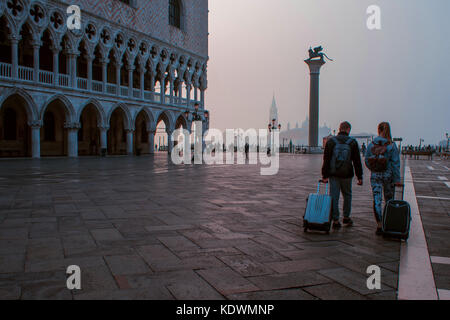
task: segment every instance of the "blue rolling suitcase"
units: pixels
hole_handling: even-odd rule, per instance
[[[308,232],[308,229],[313,230],[325,231],[328,235],[331,227],[332,211],[332,199],[328,192],[328,184],[326,184],[326,191],[324,195],[320,193],[321,180],[319,182],[316,194],[310,194],[307,200],[307,204],[303,221],[304,232]]]

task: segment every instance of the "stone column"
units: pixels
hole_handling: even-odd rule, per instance
[[[181,106],[183,99],[182,101],[183,97],[182,95],[183,91],[183,83],[181,80],[180,83],[178,87],[178,104],[180,104]]]
[[[120,91],[121,79],[120,80],[121,72],[121,66],[123,66],[119,63],[117,63],[116,66],[116,90],[117,90],[116,94],[119,95],[120,95]]]
[[[76,123],[70,123],[65,126],[68,131],[68,157],[78,157],[78,131],[80,128],[80,124]]]
[[[38,121],[33,121],[28,124],[31,128],[31,132],[32,152],[32,158],[40,158],[40,135],[41,123]]]
[[[60,85],[59,84],[59,54],[60,48],[52,48],[53,58],[53,84],[56,86]]]
[[[100,131],[100,148],[106,150],[105,154],[106,156],[107,150],[107,132],[109,128],[105,126],[98,126],[98,127]]]
[[[130,129],[128,129],[126,130],[127,146],[127,154],[129,155],[133,155],[133,136],[134,130]]]
[[[109,61],[108,59],[103,59],[101,60],[102,66],[102,76],[103,88],[103,92],[106,93],[107,91],[107,68]]]
[[[174,104],[174,80],[170,79],[169,81],[170,89],[169,87],[170,93],[170,104]]]
[[[151,100],[154,101],[154,97],[155,85],[155,77],[152,73],[150,83],[151,96]]]
[[[198,100],[198,87],[194,86],[194,99],[196,103]]]
[[[144,85],[144,81],[145,71],[146,71],[144,66],[141,65],[139,70],[140,74],[140,98],[143,99],[144,99],[144,91],[145,89]]]
[[[161,87],[161,104],[165,104],[165,79],[163,79],[160,81]]]
[[[12,75],[11,75],[13,79],[17,79],[18,77],[18,44],[19,40],[17,38],[14,38],[10,39],[11,46],[12,64]]]
[[[148,131],[149,151],[150,154],[154,154],[154,140],[156,132],[157,131]]]
[[[173,131],[171,130],[166,130],[166,132],[168,136],[168,153],[171,154],[172,152],[173,146],[173,142],[172,135]]]
[[[309,66],[310,72],[310,93],[309,116],[309,147],[313,149],[317,149],[319,145],[319,87],[319,82],[320,68],[326,63],[322,60],[305,60],[305,63]]]
[[[77,86],[77,66],[76,59],[77,55],[74,53],[68,53],[68,55],[70,70],[69,75],[70,73],[71,85],[74,88],[78,87]]]
[[[39,71],[40,67],[39,62],[39,56],[40,44],[39,42],[35,42],[32,44],[33,50],[33,58],[34,62],[33,65],[34,69],[33,76],[33,81],[36,83],[40,82],[39,81]]]
[[[186,84],[186,89],[187,95],[186,100],[187,98],[187,105],[189,108],[190,104],[190,100],[192,85],[190,84]]]
[[[92,66],[95,56],[87,54],[85,58],[86,58],[87,62],[87,89],[90,91],[92,91]]]
[[[135,66],[130,64],[127,66],[128,74],[128,82],[129,82],[128,86],[129,90],[128,95],[129,98],[133,98],[134,97],[133,92],[133,71],[135,70]]]
[[[200,104],[204,110],[205,102],[205,89],[202,88],[201,91],[201,102]]]

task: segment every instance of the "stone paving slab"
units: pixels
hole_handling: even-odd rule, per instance
[[[372,201],[367,169],[363,188],[354,185],[353,217],[356,226],[332,231],[330,235],[319,232],[303,233],[302,218],[308,194],[315,192],[317,180],[320,176],[321,157],[310,155],[299,156],[281,155],[279,173],[275,176],[260,176],[259,166],[173,166],[163,154],[152,157],[136,157],[21,160],[1,160],[0,179],[0,298],[9,299],[239,299],[249,300],[258,299],[396,299],[400,243],[393,241],[386,241],[376,236],[372,208]],[[82,291],[70,291],[65,288],[67,265],[80,265],[82,272]],[[371,263],[382,267],[382,291],[372,291],[365,288],[367,277],[365,270]],[[430,226],[439,234],[439,222]],[[435,241],[441,241],[446,237],[438,236]],[[443,282],[448,273],[442,271]]]

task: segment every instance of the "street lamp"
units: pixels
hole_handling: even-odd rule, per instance
[[[447,143],[446,150],[448,153],[449,149],[449,135],[450,134],[446,133]]]
[[[209,116],[209,112],[208,111],[204,111],[204,120],[199,113],[199,104],[195,102],[194,106],[194,110],[192,113],[192,122],[195,123],[201,122],[199,123],[203,126],[204,123],[208,123]],[[187,121],[189,121],[189,117],[191,113],[187,108],[184,114],[184,115]],[[204,149],[203,134],[202,136],[202,150]],[[196,123],[195,130],[199,129]],[[194,141],[195,141],[197,134],[197,132],[194,137]],[[193,153],[193,157],[194,159],[194,155]]]
[[[281,129],[281,124],[278,124],[278,126],[276,126],[276,119],[272,119],[272,123],[269,123],[268,126],[269,132],[271,133],[270,137],[271,143],[270,141],[270,146],[273,147],[275,146],[275,137],[274,133],[277,128],[280,133]],[[269,149],[268,152],[269,153],[273,154],[275,153],[275,149],[273,148],[274,150]]]

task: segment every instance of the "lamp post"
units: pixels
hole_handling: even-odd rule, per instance
[[[275,147],[274,149],[275,143],[275,134],[274,136],[275,130],[279,129],[278,130],[280,133],[281,129],[281,124],[278,124],[278,126],[276,126],[276,119],[272,119],[272,123],[269,123],[268,126],[269,131],[270,135],[270,148],[268,152],[268,153],[275,154]]]
[[[201,141],[202,147],[201,145],[202,154],[204,149],[203,134],[203,124],[207,123],[209,118],[209,112],[207,111],[204,112],[204,120],[201,116],[198,111],[199,109],[199,104],[195,102],[194,108],[194,112],[192,112],[192,122],[194,122],[195,126],[194,145],[199,142],[195,140],[197,139],[198,130],[199,132],[201,127],[201,132],[202,136],[201,137]],[[191,113],[187,109],[184,114],[187,121],[189,121],[189,117]],[[192,157],[193,159],[195,154],[193,154]]]
[[[447,142],[446,151],[447,153],[449,150],[449,135],[450,134],[446,133]]]

